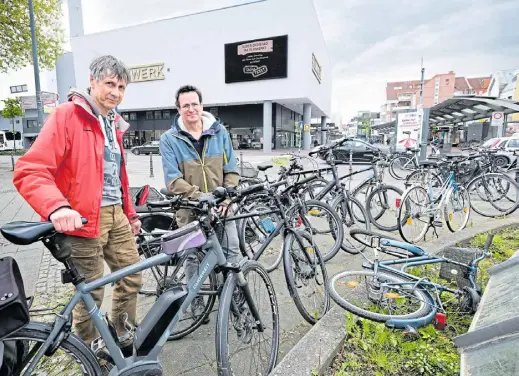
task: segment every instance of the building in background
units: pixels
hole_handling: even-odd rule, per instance
[[[78,87],[86,87],[88,83],[88,66],[94,58],[104,54],[112,54],[130,66],[133,83],[128,86],[124,100],[118,110],[131,126],[125,137],[127,146],[141,143],[157,139],[170,128],[175,114],[175,92],[182,85],[189,84],[199,87],[203,94],[204,108],[220,119],[232,134],[234,146],[245,148],[289,148],[297,146],[304,131],[310,131],[311,118],[331,118],[331,64],[312,0],[260,0],[221,9],[165,19],[87,35],[83,31],[80,0],[69,0],[69,14],[72,55],[57,68],[58,79],[68,73],[70,77],[60,81],[60,87],[68,87],[67,80],[75,80]],[[300,123],[309,124],[300,132]]]
[[[347,135],[353,137],[364,139],[370,139],[374,136],[377,136],[377,133],[372,133],[372,125],[378,125],[381,121],[381,112],[362,111],[358,111],[357,115],[348,123]]]
[[[34,75],[34,70],[33,66],[28,66],[20,70],[4,73],[0,73],[0,111],[4,108],[3,99],[20,97],[22,102],[23,117],[13,119],[15,132],[19,132],[14,136],[18,139],[22,140],[25,147],[29,147],[39,132],[40,128],[37,123],[36,98]],[[56,70],[40,72],[40,79],[41,89],[44,94],[42,98],[45,106],[45,111],[44,118],[57,104],[57,81]],[[3,118],[0,112],[0,131],[7,131],[12,133],[8,137],[12,135],[13,126],[9,119]]]
[[[429,108],[433,106],[457,95],[483,95],[487,90],[491,77],[479,77],[473,78],[457,77],[452,70],[448,73],[444,74],[436,74],[431,79],[424,80],[423,97],[423,108]],[[381,114],[382,122],[390,122],[396,120],[396,113],[419,108],[421,101],[420,93],[421,85],[420,79],[411,81],[388,82],[386,86],[386,103],[381,106]]]

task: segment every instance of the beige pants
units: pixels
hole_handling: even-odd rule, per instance
[[[90,238],[72,237],[72,259],[80,274],[85,277],[86,282],[101,278],[104,273],[104,267],[103,260],[105,260],[112,272],[140,261],[134,237],[128,220],[120,205],[101,207],[100,226],[100,238]],[[137,273],[124,278],[116,282],[113,290],[112,307],[112,314],[111,318],[115,325],[119,336],[125,335],[123,315],[127,312],[129,325],[135,326],[137,301],[137,295],[141,285],[141,274]],[[89,345],[98,336],[97,330],[89,316],[85,305],[81,300],[76,306],[73,313],[73,323],[77,334]],[[91,293],[98,307],[103,303],[104,287],[91,291]]]

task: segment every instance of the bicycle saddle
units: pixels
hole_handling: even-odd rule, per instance
[[[264,165],[259,165],[257,166],[258,170],[263,172],[273,167],[273,165],[271,164],[262,164]]]
[[[43,237],[49,235],[54,231],[54,225],[50,222],[28,222],[18,221],[5,224],[0,230],[1,234],[5,237],[5,239],[14,244],[21,245],[26,245],[31,244],[39,240]]]

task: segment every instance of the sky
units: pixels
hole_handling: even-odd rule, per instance
[[[519,68],[519,1],[514,0],[314,0],[315,5],[333,67],[332,111],[336,118],[339,113],[344,124],[360,110],[380,111],[380,107],[385,101],[385,89],[387,81],[411,80],[420,79],[421,60],[423,56],[426,78],[438,73],[446,73],[452,70],[460,77],[490,76],[496,70]],[[252,0],[82,0],[85,32],[90,33],[148,21],[255,1]],[[124,14],[124,17],[112,17],[112,14]],[[107,3],[111,12],[99,11],[107,8]]]

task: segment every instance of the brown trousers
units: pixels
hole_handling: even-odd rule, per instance
[[[101,207],[100,226],[100,238],[90,238],[72,237],[72,255],[73,261],[78,270],[85,278],[86,283],[104,276],[104,259],[112,272],[140,261],[135,241],[129,222],[120,205]],[[124,313],[128,314],[128,324],[135,326],[137,302],[137,295],[141,285],[141,274],[137,273],[124,278],[116,282],[113,290],[111,318],[115,325],[119,336],[125,335],[126,331],[124,327]],[[89,316],[85,305],[81,300],[76,306],[73,313],[73,323],[77,334],[89,345],[98,336],[97,330]],[[104,293],[104,287],[91,291],[91,293],[98,307],[102,304]]]

